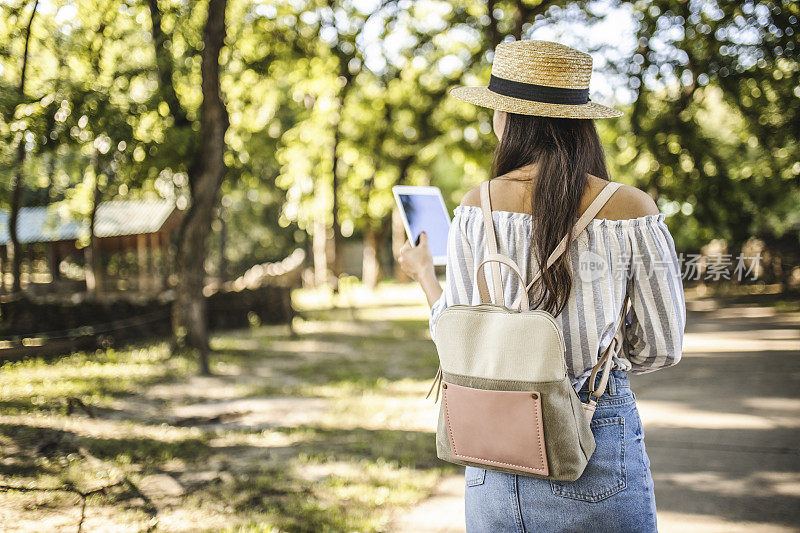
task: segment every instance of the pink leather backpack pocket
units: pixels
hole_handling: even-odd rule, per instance
[[[524,391],[501,391],[477,389],[444,382],[442,396],[446,425],[454,458],[464,461],[491,466],[515,469],[525,472],[545,476],[549,474],[543,430],[541,407],[541,396],[538,392]]]

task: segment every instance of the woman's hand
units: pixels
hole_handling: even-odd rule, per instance
[[[397,256],[397,260],[403,271],[410,277],[416,281],[420,282],[430,276],[435,276],[432,254],[428,246],[428,242],[426,233],[422,232],[419,237],[419,244],[413,247],[408,240],[402,247]]]
[[[436,278],[432,255],[428,246],[427,236],[424,232],[420,234],[418,245],[412,246],[409,241],[405,243],[397,255],[397,260],[400,266],[405,273],[420,284],[426,296],[429,305],[431,306],[442,296],[442,290],[440,284]]]

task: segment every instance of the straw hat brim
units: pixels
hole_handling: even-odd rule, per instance
[[[621,117],[623,113],[618,110],[592,102],[579,105],[570,105],[545,103],[516,98],[498,94],[489,90],[487,86],[458,86],[450,89],[449,94],[457,99],[480,106],[498,110],[520,114],[559,118],[590,119]]]

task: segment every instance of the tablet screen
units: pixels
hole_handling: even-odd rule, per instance
[[[440,265],[445,263],[447,251],[447,242],[450,220],[441,198],[440,194],[416,194],[405,192],[398,192],[397,197],[405,216],[410,241],[415,244],[421,232],[425,231],[428,238],[428,244],[434,259],[434,263]]]

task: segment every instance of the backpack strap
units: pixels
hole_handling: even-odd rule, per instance
[[[544,267],[540,269],[533,279],[525,288],[525,295],[539,279],[544,271],[552,266],[555,262],[566,250],[568,245],[577,238],[609,200],[614,193],[621,187],[620,183],[609,181],[588,207],[581,215],[569,234],[564,237],[550,255]],[[484,222],[487,257],[502,255],[498,253],[496,235],[493,221],[490,194],[490,180],[481,182],[480,188],[481,208]],[[504,305],[504,296],[499,262],[495,259],[490,265],[494,290],[495,299],[500,305]],[[482,280],[477,282],[481,303],[488,303],[492,301],[490,297],[486,283]],[[480,277],[480,272],[476,272],[477,276]]]
[[[597,404],[598,400],[605,392],[614,358],[622,349],[625,331],[624,326],[629,306],[629,297],[627,293],[623,300],[622,314],[614,335],[609,346],[598,360],[597,364],[592,369],[589,380],[589,386],[590,392],[587,403],[582,404],[589,422],[592,420]],[[595,384],[598,372],[602,370],[600,382],[597,386]]]
[[[482,181],[480,188],[480,192],[481,208],[483,216],[487,257],[498,255],[498,250],[495,230],[493,221],[490,194],[490,181]],[[495,301],[501,305],[504,305],[504,295],[500,267],[499,262],[491,262],[490,267]],[[485,281],[484,283],[478,283],[480,298],[482,303],[487,303],[491,302]],[[475,276],[480,277],[481,273],[477,271]]]
[[[542,275],[544,271],[551,267],[555,262],[566,250],[568,245],[577,238],[612,196],[622,185],[616,182],[608,182],[597,196],[579,218],[571,232],[562,239],[548,258],[545,266],[541,268],[527,287],[525,291],[529,291]]]
[[[485,260],[481,262],[476,271],[476,280],[479,292],[482,298],[482,303],[488,303],[483,299],[484,295],[488,300],[488,289],[486,280],[484,274],[484,267],[488,264],[504,264],[509,267],[519,280],[523,287],[525,283],[522,274],[517,264],[506,255],[494,253],[490,253],[485,256]],[[520,295],[512,305],[512,307],[516,307],[520,312],[529,310],[530,306],[527,293],[526,291],[521,291]],[[501,289],[501,295],[503,294]]]

